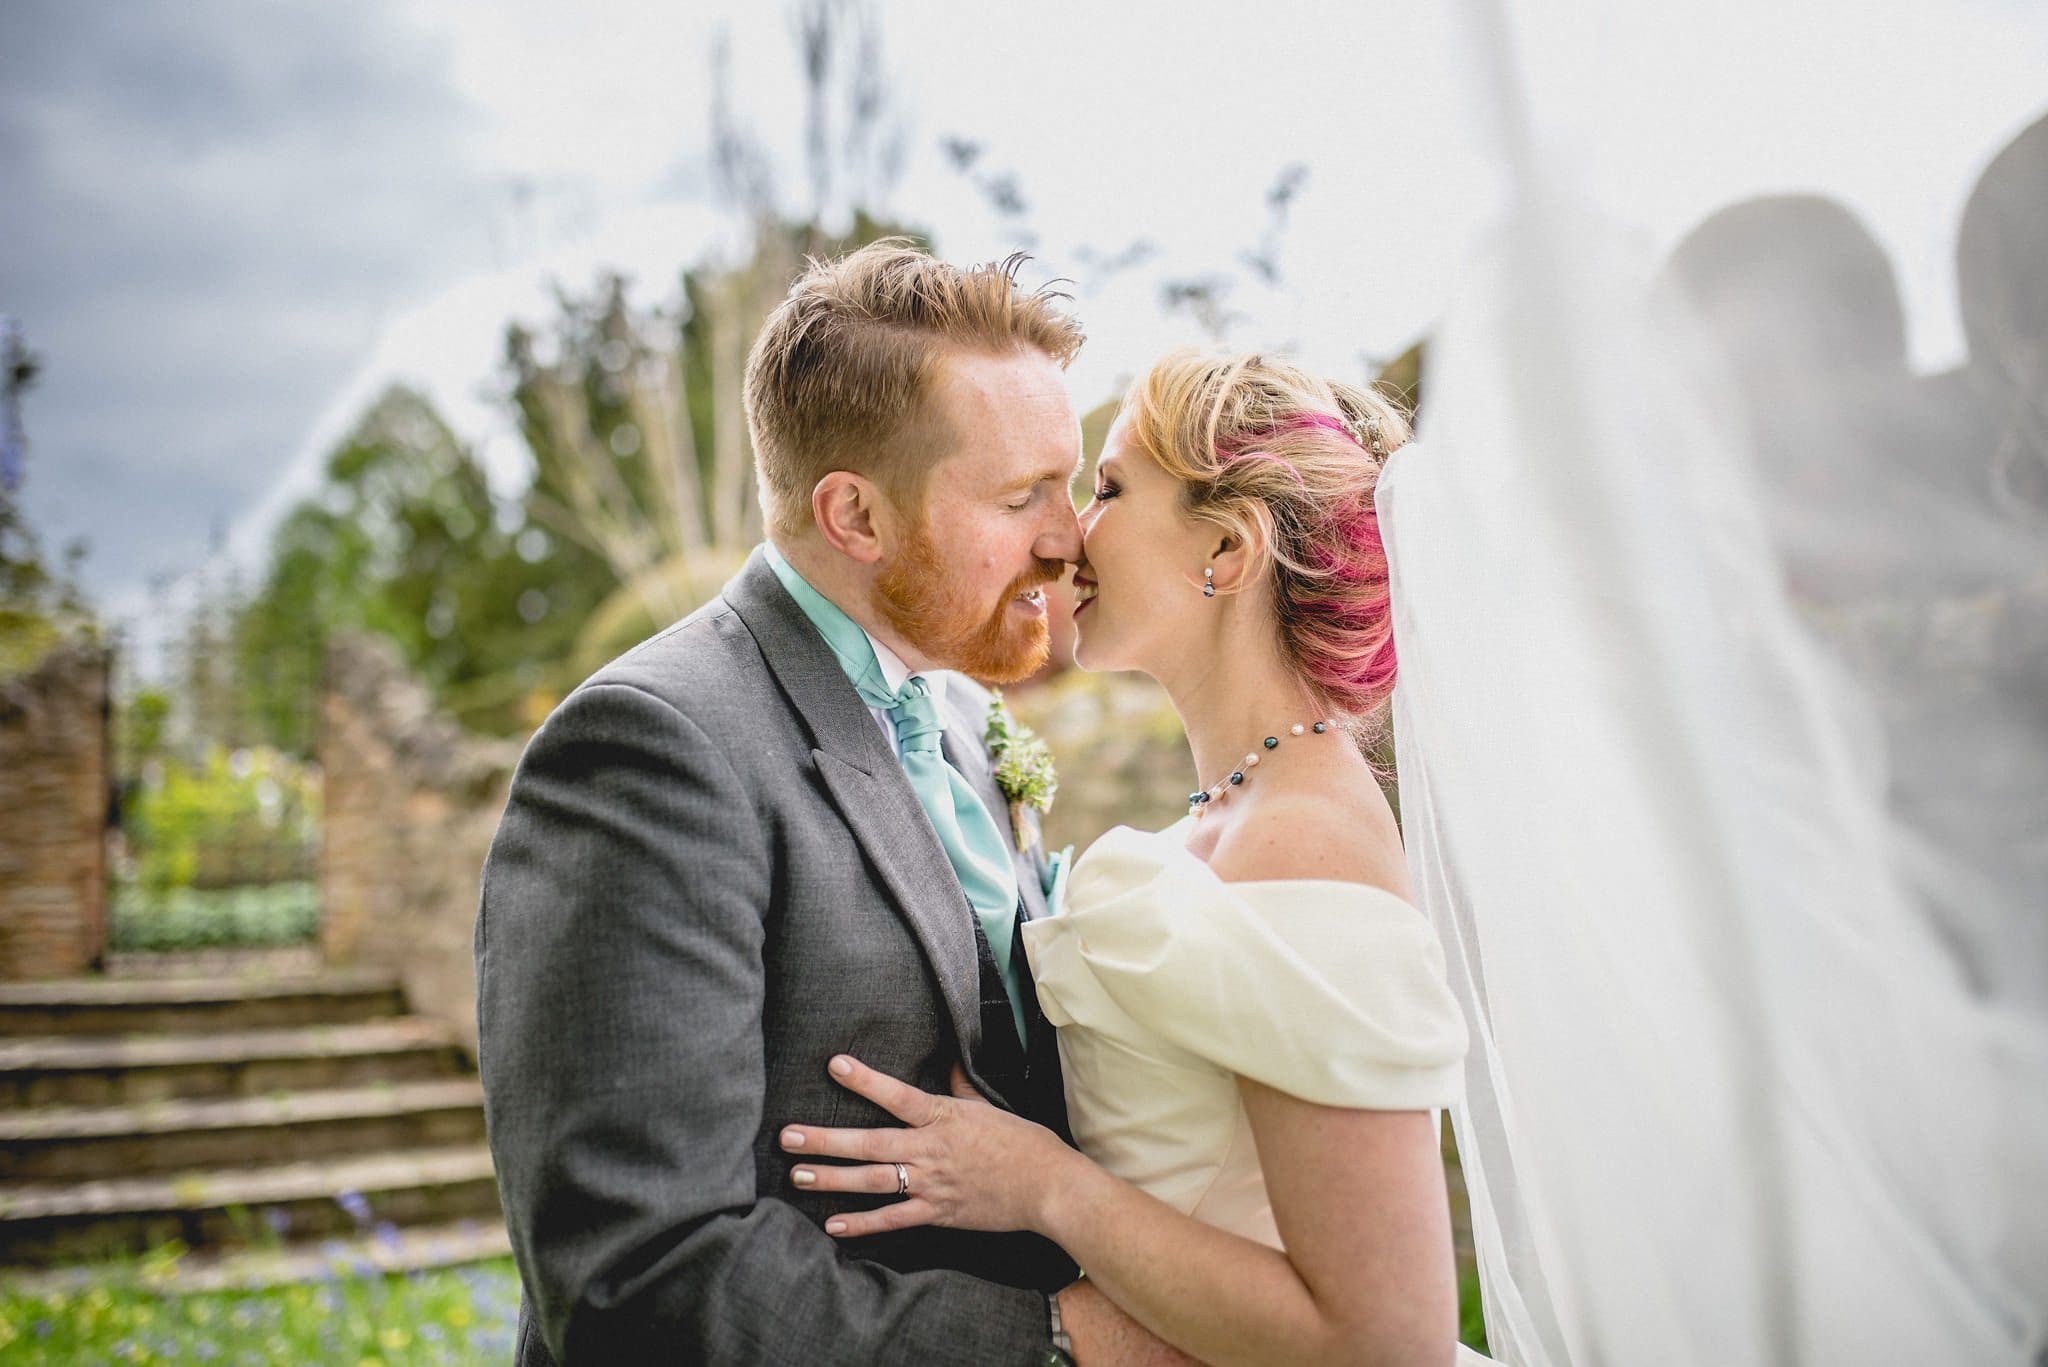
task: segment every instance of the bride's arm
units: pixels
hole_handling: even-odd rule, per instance
[[[1148,1328],[1192,1355],[1212,1363],[1450,1363],[1456,1348],[1457,1304],[1447,1199],[1437,1134],[1430,1113],[1342,1110],[1308,1103],[1248,1080],[1239,1080],[1285,1253],[1205,1225],[1086,1163],[1079,1178],[1047,1192],[1044,1233],[1062,1245],[1115,1302]]]
[[[894,1193],[898,1161],[913,1173],[910,1198],[870,1211],[833,1217],[827,1231],[848,1238],[924,1223],[983,1229],[1032,1228],[1061,1244],[1103,1292],[1141,1324],[1183,1351],[1208,1363],[1450,1363],[1456,1350],[1456,1298],[1446,1195],[1437,1136],[1430,1113],[1347,1110],[1315,1105],[1240,1078],[1285,1253],[1197,1221],[1109,1174],[1041,1128],[957,1090],[953,1097],[933,1097],[858,1064],[839,1080],[908,1122],[905,1130],[834,1131],[792,1126],[803,1139],[791,1152],[865,1159],[869,1167],[799,1166],[798,1184],[833,1190]]]

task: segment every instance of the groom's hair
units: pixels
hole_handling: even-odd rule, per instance
[[[1060,305],[1068,297],[1048,287],[1026,292],[1015,279],[1027,256],[965,269],[936,259],[903,238],[887,238],[828,262],[812,259],[763,328],[747,360],[743,399],[753,443],[762,506],[771,531],[797,536],[811,525],[811,494],[820,479],[844,469],[874,480],[900,508],[921,507],[925,475],[953,447],[954,437],[928,403],[931,381],[949,350],[1004,355],[1029,346],[1065,366],[1083,343],[1081,327]]]

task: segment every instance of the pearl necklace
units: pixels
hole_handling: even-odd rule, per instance
[[[1246,755],[1237,769],[1212,787],[1192,793],[1189,798],[1189,815],[1200,820],[1211,802],[1228,795],[1231,789],[1243,785],[1247,779],[1249,771],[1260,764],[1261,756],[1256,750]],[[1319,720],[1309,724],[1296,723],[1289,728],[1289,735],[1299,737],[1312,730],[1317,735],[1325,734],[1333,725],[1329,721]],[[1281,739],[1276,735],[1269,735],[1263,739],[1263,747],[1267,752],[1278,748]]]

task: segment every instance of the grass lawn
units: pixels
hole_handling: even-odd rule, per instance
[[[259,1292],[170,1294],[150,1286],[161,1275],[162,1259],[146,1258],[87,1289],[49,1296],[25,1296],[0,1286],[0,1361],[11,1367],[38,1367],[42,1364],[209,1363],[226,1367],[340,1363],[346,1367],[431,1367],[478,1364],[500,1367],[511,1361],[521,1288],[510,1259],[441,1270],[388,1276],[340,1269],[328,1280]],[[1485,1350],[1476,1279],[1467,1274],[1461,1286],[1462,1337],[1468,1345]]]
[[[391,1276],[337,1269],[329,1280],[256,1292],[170,1294],[152,1287],[152,1261],[146,1259],[108,1282],[60,1294],[30,1297],[0,1286],[0,1360],[14,1367],[48,1364],[201,1363],[270,1367],[274,1364],[343,1364],[347,1367],[474,1364],[502,1367],[511,1360],[521,1288],[511,1260]]]

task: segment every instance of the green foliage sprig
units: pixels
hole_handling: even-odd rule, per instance
[[[1031,728],[1016,721],[1006,708],[1000,692],[995,692],[989,703],[984,743],[990,755],[997,784],[1010,803],[1013,824],[1022,848],[1026,839],[1021,810],[1028,807],[1042,813],[1050,812],[1059,784],[1050,748]]]

